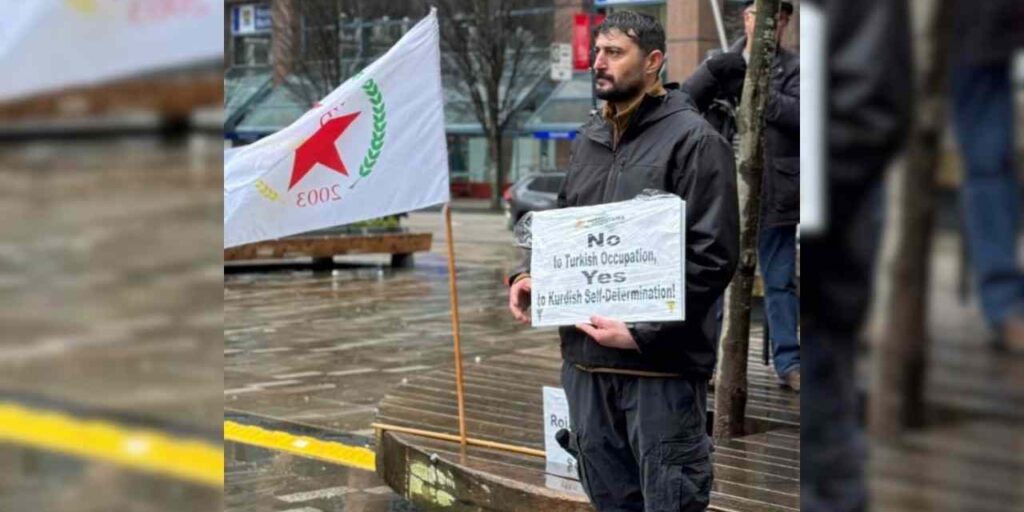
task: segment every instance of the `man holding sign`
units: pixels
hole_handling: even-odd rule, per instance
[[[568,400],[572,433],[567,445],[577,458],[581,482],[597,510],[646,510],[701,511],[708,506],[712,477],[710,459],[711,444],[706,432],[707,382],[716,363],[715,314],[712,305],[722,295],[738,264],[739,228],[734,156],[728,143],[700,116],[691,99],[673,84],[662,85],[659,78],[665,51],[665,31],[653,18],[630,11],[616,11],[596,28],[594,69],[598,97],[606,101],[605,109],[582,126],[574,143],[567,179],[559,196],[559,207],[584,207],[631,200],[648,188],[671,193],[685,201],[685,213],[679,216],[684,276],[666,275],[665,283],[682,280],[685,289],[683,321],[669,321],[626,323],[613,317],[594,315],[587,322],[559,327],[563,360],[562,381]],[[659,255],[609,249],[612,233],[599,238],[597,232],[591,240],[603,248],[579,246],[551,266],[577,265],[591,276],[587,282],[624,290],[610,292],[613,299],[625,293],[660,297],[658,287],[629,289],[629,273],[622,271],[594,272],[607,254],[607,265],[655,265]],[[529,323],[532,287],[530,258],[511,277],[509,308],[518,320]],[[570,294],[556,300],[586,301]],[[534,250],[540,228],[534,225]],[[606,222],[615,222],[619,216],[614,213]]]

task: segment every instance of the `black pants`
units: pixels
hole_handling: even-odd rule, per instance
[[[708,506],[713,477],[710,459],[712,444],[706,433],[707,382],[673,378],[637,377],[617,374],[585,372],[568,363],[563,363],[562,382],[568,401],[572,434],[570,445],[578,450],[579,475],[584,488],[598,511],[653,511],[691,512],[704,511]]]

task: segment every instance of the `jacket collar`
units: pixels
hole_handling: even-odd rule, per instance
[[[640,106],[645,98],[650,97],[658,98],[665,95],[666,91],[662,85],[659,79],[647,89],[645,93],[617,111],[613,105],[607,101],[603,108],[601,115],[611,127],[612,133],[613,144],[617,144],[622,135],[626,130],[634,114],[638,111]]]
[[[670,115],[687,109],[697,111],[692,99],[687,94],[680,92],[678,83],[669,83],[664,85],[665,94],[658,96],[645,94],[637,106],[624,129],[635,135],[638,131],[646,129],[650,125]],[[614,149],[613,134],[613,128],[600,111],[593,114],[588,121],[579,130],[581,134],[589,139],[610,149]]]

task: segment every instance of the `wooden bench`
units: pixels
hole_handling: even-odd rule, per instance
[[[388,430],[377,430],[377,472],[397,492],[424,509],[438,508],[549,511],[593,510],[576,481],[546,474],[544,458],[473,446]],[[734,512],[781,512],[799,509],[799,396],[779,389],[771,370],[756,361],[752,342],[747,430],[755,434],[717,444],[714,456],[715,480],[711,510]],[[466,431],[473,438],[543,450],[542,386],[559,386],[561,359],[554,342],[551,347],[521,351],[479,362],[466,361],[465,372]],[[458,434],[454,369],[442,368],[419,375],[396,387],[379,405],[377,423],[451,434]]]
[[[412,267],[414,252],[430,251],[432,240],[432,233],[387,233],[366,235],[326,235],[291,237],[242,245],[224,250],[224,261],[255,261],[273,259],[312,258],[314,264],[330,264],[335,256],[349,254],[372,254],[376,253],[391,254],[391,265],[395,267]]]

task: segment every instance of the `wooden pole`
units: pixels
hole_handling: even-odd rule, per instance
[[[451,215],[451,204],[447,203],[443,208],[443,214],[445,221],[448,256],[449,285],[450,291],[451,312],[456,378],[456,390],[459,431],[460,444],[467,445],[467,436],[465,424],[464,395],[464,387],[459,322],[456,270]]]
[[[373,423],[371,426],[377,430],[382,431],[390,431],[454,442],[463,442],[468,445],[494,449],[514,453],[538,457],[546,457],[546,453],[542,450],[472,438],[467,438],[463,441],[460,436],[444,433],[380,423]]]
[[[744,435],[745,411],[747,396],[747,370],[751,307],[760,223],[764,112],[768,97],[772,69],[777,47],[776,28],[780,0],[755,0],[756,18],[749,64],[747,69],[739,112],[740,151],[737,168],[739,175],[738,189],[741,208],[740,229],[740,259],[738,271],[728,287],[721,352],[720,368],[716,376],[714,436],[719,439]]]
[[[935,171],[938,167],[942,134],[946,123],[946,83],[950,37],[954,6],[952,0],[940,0],[935,4],[922,38],[914,43],[926,49],[918,63],[920,72],[916,77],[917,107],[904,158],[893,170],[885,209],[887,213],[881,269],[882,285],[880,316],[872,357],[871,390],[868,406],[868,430],[873,436],[887,437],[897,434],[907,427],[921,426],[925,420],[924,392],[928,346],[927,311],[936,181]]]

